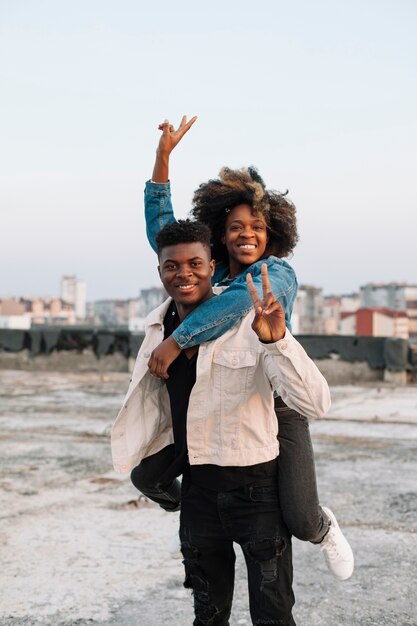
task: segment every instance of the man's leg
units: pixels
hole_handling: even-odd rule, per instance
[[[292,609],[295,600],[292,588],[293,575],[291,538],[280,513],[275,476],[232,491],[219,494],[224,502],[219,502],[220,519],[231,529],[234,540],[241,545],[247,565],[250,611],[253,624],[257,625],[266,624],[277,626],[296,626],[292,614]]]
[[[219,522],[217,511],[217,492],[201,489],[183,480],[180,522],[180,536],[186,576],[184,586],[193,590],[195,617],[194,626],[229,626],[229,621],[233,597],[235,556],[232,542],[224,533]]]
[[[177,511],[180,506],[181,485],[177,478],[166,483],[161,483],[161,478],[174,460],[174,445],[169,445],[157,453],[146,458],[136,467],[131,471],[131,481],[136,488],[147,497],[158,504],[167,511]]]

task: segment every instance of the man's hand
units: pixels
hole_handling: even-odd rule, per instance
[[[259,296],[250,273],[246,274],[247,285],[254,304],[255,312],[255,317],[252,323],[252,328],[259,338],[264,343],[273,343],[283,338],[286,332],[285,319],[285,314],[281,305],[275,298],[271,291],[266,264],[262,264],[261,270],[263,299],[262,301]]]
[[[151,356],[148,362],[148,368],[153,376],[163,379],[168,379],[169,377],[167,371],[172,362],[177,358],[181,351],[181,349],[171,335],[152,351]]]
[[[191,127],[197,119],[196,115],[187,122],[187,117],[183,116],[179,127],[175,130],[172,124],[166,119],[163,123],[159,124],[158,128],[163,131],[156,152],[156,158],[151,181],[159,183],[166,183],[169,178],[169,156],[172,151],[185,134]]]

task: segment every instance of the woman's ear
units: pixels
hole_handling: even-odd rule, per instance
[[[224,233],[221,237],[221,242],[224,246],[226,242],[226,238]]]

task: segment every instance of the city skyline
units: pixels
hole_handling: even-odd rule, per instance
[[[299,283],[299,288],[310,287],[321,290],[325,298],[359,295],[362,288],[368,285],[401,285],[411,287],[417,287],[417,280],[413,282],[393,280],[395,281],[371,281],[359,285],[350,291],[326,292],[323,286],[318,284],[304,283]],[[59,287],[55,292],[45,293],[36,292],[28,293],[0,293],[0,300],[8,298],[31,298],[35,299],[38,298],[47,300],[56,298],[60,298],[64,301],[66,301],[59,293]],[[161,282],[145,287],[139,287],[135,293],[124,296],[116,296],[109,294],[108,296],[96,298],[86,298],[87,303],[110,300],[129,300],[139,298],[141,291],[156,289],[163,289]],[[80,281],[85,283],[86,290],[88,295],[89,290],[86,281]],[[60,280],[64,277],[63,275]]]
[[[54,293],[61,274],[77,274],[88,284],[88,300],[131,297],[141,289],[158,285],[157,260],[146,239],[143,212],[143,186],[150,177],[158,137],[157,124],[167,116],[176,126],[183,114],[200,116],[172,157],[171,178],[176,216],[186,217],[194,190],[226,164],[232,167],[255,164],[269,187],[286,191],[297,206],[300,240],[290,260],[301,283],[323,286],[325,293],[349,293],[365,282],[417,282],[417,189],[414,181],[417,158],[417,90],[414,78],[417,43],[413,30],[417,8],[410,0],[332,3],[325,0],[286,3],[263,0],[255,6],[243,0],[238,8],[215,1],[196,12],[192,2],[162,3],[144,8],[132,0],[122,0],[116,5],[99,1],[63,3],[16,3],[6,0],[0,6],[1,134],[0,168],[1,266],[0,294]]]

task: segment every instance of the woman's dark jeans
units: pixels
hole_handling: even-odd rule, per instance
[[[247,566],[250,612],[253,625],[267,624],[279,626],[296,626],[291,613],[295,598],[292,589],[292,553],[291,538],[281,516],[275,477],[263,479],[227,492],[218,492],[194,485],[187,476],[183,477],[180,522],[180,535],[186,578],[184,586],[193,590],[195,615],[194,626],[228,626],[232,603],[234,584],[235,556],[233,541],[241,546]]]
[[[157,453],[143,459],[141,463],[132,470],[131,475],[131,481],[136,488],[147,497],[158,504],[165,510],[170,512],[179,510],[180,506],[181,492],[181,484],[177,478],[170,481],[161,483],[159,478],[164,475],[175,458],[174,449],[174,445],[169,445]]]
[[[275,410],[278,421],[279,454],[278,459],[278,486],[280,505],[285,523],[291,534],[301,540],[316,543],[320,543],[328,531],[330,524],[329,519],[320,507],[317,490],[314,455],[309,428],[308,418],[286,406],[280,398],[275,399]]]
[[[279,427],[278,437],[280,448],[278,460],[278,490],[281,510],[285,523],[291,534],[301,540],[319,543],[328,531],[329,521],[319,504],[316,481],[313,449],[310,435],[308,419],[284,404],[281,398],[275,398],[275,409]],[[144,459],[131,473],[131,479],[136,488],[167,511],[178,511],[180,504],[180,482],[176,479],[162,485],[159,480],[173,461],[174,457],[174,446],[170,445],[154,455]]]

